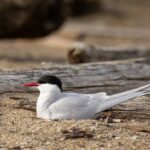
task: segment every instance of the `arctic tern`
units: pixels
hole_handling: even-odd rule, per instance
[[[37,116],[39,118],[48,119],[46,120],[74,119],[78,120],[79,119],[94,119],[98,116],[96,114],[107,109],[124,102],[135,98],[141,96],[148,94],[150,94],[150,84],[131,90],[112,95],[108,95],[104,92],[101,92],[93,94],[87,94],[71,93],[63,92],[62,89],[62,83],[60,79],[55,76],[50,75],[46,75],[42,77],[36,82],[25,83],[24,86],[26,86],[33,87],[33,86],[38,88],[40,92],[40,94],[38,98],[36,106]]]

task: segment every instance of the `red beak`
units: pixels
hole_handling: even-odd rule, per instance
[[[25,86],[30,87],[35,86],[39,86],[40,84],[36,82],[29,82],[31,83],[26,83],[22,85]]]

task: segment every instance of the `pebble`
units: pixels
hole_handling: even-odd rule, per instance
[[[135,135],[131,137],[133,140],[136,140],[138,136]]]
[[[112,119],[112,122],[116,123],[120,123],[121,121],[121,119]]]
[[[120,139],[122,137],[115,137],[115,139]]]

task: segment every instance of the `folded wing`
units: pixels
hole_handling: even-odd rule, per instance
[[[64,94],[61,99],[60,99],[56,102],[52,104],[49,108],[50,113],[52,114],[52,118],[50,119],[89,119],[96,118],[95,112],[96,113],[98,109],[98,107],[100,102],[105,100],[105,99],[109,97],[105,94],[107,93],[88,94],[84,94],[68,93],[64,93]]]

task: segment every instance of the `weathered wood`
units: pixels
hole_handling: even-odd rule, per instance
[[[61,35],[68,38],[76,38],[83,39],[86,37],[98,38],[103,37],[107,38],[109,37],[118,38],[122,38],[139,39],[149,39],[150,37],[150,30],[145,28],[146,29],[142,28],[123,27],[119,26],[104,26],[100,24],[98,23],[100,22],[86,21],[84,22],[74,22],[68,23],[65,27],[61,32]]]
[[[126,119],[128,120],[133,119],[131,120],[135,119],[140,121],[143,120],[149,120],[150,118],[150,97],[141,97],[137,98],[133,100],[131,100],[116,106],[108,110],[108,112],[101,112],[99,117],[106,118],[109,112],[110,113],[111,111],[111,118],[119,118],[125,120],[123,119],[127,120]]]
[[[25,91],[30,88],[27,88],[27,89],[21,86],[22,83],[36,80],[41,76],[45,74],[50,74],[57,75],[62,80],[64,89],[67,90],[74,90],[84,92],[88,92],[107,91],[111,93],[119,92],[128,89],[133,88],[150,83],[150,61],[148,60],[129,60],[127,61],[121,61],[94,63],[78,65],[65,65],[45,64],[45,65],[38,68],[34,68],[21,70],[0,70],[0,91],[1,93],[6,92],[21,91]]]
[[[2,94],[7,93],[13,95],[17,92],[36,92],[36,90],[31,90],[31,88],[25,88],[21,85],[22,83],[37,80],[41,76],[45,74],[51,74],[56,75],[62,79],[63,85],[64,90],[74,90],[79,92],[88,93],[94,93],[100,91],[107,91],[108,94],[115,93],[130,89],[141,86],[141,85],[145,85],[150,83],[150,60],[131,60],[129,61],[121,61],[94,63],[78,65],[63,65],[47,64],[38,68],[29,69],[21,70],[0,70],[0,93]],[[149,97],[147,100],[143,97],[136,100],[127,102],[120,105],[111,109],[113,118],[142,119],[146,119],[146,120],[150,118],[150,108]],[[30,97],[28,101],[35,101],[35,94],[30,94],[26,97]],[[29,107],[34,108],[34,105]],[[23,106],[24,110],[26,106]],[[103,116],[103,113],[100,115]]]
[[[73,64],[80,63],[92,62],[99,61],[117,60],[127,59],[132,58],[136,58],[149,57],[150,59],[150,49],[142,49],[124,48],[117,48],[101,47],[94,45],[89,45],[82,43],[75,43],[70,49],[68,53],[68,59],[69,63]]]

